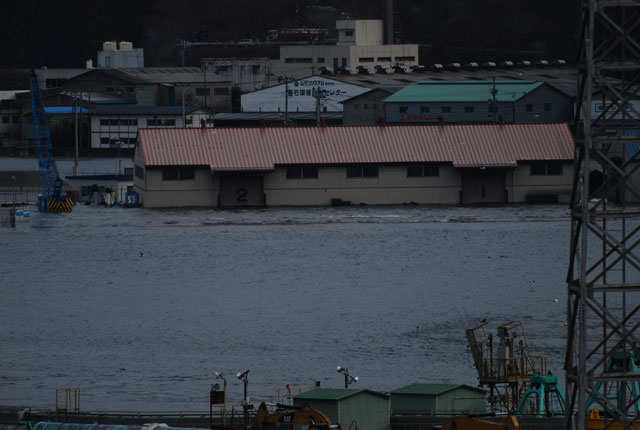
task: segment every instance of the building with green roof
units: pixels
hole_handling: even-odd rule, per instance
[[[526,123],[555,123],[572,121],[573,105],[573,98],[545,82],[520,80],[494,80],[439,81],[432,80],[417,82],[406,86],[384,100],[386,123],[484,123],[490,122]]]
[[[455,415],[463,413],[486,413],[486,393],[484,389],[462,384],[415,383],[391,391],[390,403],[392,415]]]
[[[388,394],[366,389],[346,389],[316,388],[293,396],[293,406],[307,406],[321,411],[327,415],[333,423],[339,423],[343,429],[389,430],[390,424],[389,399]]]

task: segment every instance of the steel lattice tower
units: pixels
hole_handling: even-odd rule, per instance
[[[579,0],[579,70],[576,117],[576,138],[573,193],[571,204],[571,235],[568,277],[566,376],[566,428],[586,429],[588,408],[596,408],[602,410],[604,429],[615,421],[631,429],[640,428],[634,421],[640,419],[640,394],[637,389],[640,377],[637,365],[640,357],[640,206],[629,202],[640,202],[640,49],[640,0]]]

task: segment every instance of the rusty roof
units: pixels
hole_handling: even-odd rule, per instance
[[[567,124],[483,124],[485,125],[363,126],[232,128],[140,129],[138,133],[141,154],[146,166],[177,165],[207,165],[214,171],[273,170],[276,165],[307,164],[396,163],[427,162],[449,162],[458,167],[514,167],[518,161],[537,160],[573,160],[573,140]]]

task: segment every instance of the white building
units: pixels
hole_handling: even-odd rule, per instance
[[[133,48],[133,43],[122,41],[118,44],[112,41],[103,42],[103,49],[98,52],[98,68],[144,68],[144,52],[143,48]]]
[[[204,121],[205,126],[213,125],[213,110],[206,108],[189,106],[185,107],[179,106],[137,106],[115,105],[113,106],[99,106],[91,113],[91,148],[117,148],[126,149],[135,148],[138,128],[180,128],[201,127]]]
[[[321,92],[320,103],[320,112],[341,112],[343,108],[342,101],[357,96],[370,90],[366,87],[352,84],[322,76],[311,76],[250,93],[241,96],[242,112],[315,112],[317,108],[317,94]]]
[[[303,45],[281,46],[279,62],[272,67],[272,72],[277,76],[301,77],[315,74],[323,70],[336,72],[340,70],[344,72],[355,73],[366,70],[370,73],[374,72],[377,65],[388,70],[394,66],[405,66],[407,69],[418,64],[418,44],[383,44],[383,20],[337,20],[336,25],[338,32],[338,42],[334,45]]]

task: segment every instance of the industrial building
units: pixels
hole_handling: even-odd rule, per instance
[[[199,106],[212,108],[217,112],[231,112],[231,83],[212,73],[207,73],[196,67],[147,67],[149,68],[101,69],[93,69],[64,82],[61,87],[62,91],[73,93],[82,93],[99,92],[113,95],[125,100],[133,101],[139,106]]]
[[[502,122],[513,123],[547,123],[571,121],[573,113],[573,101],[570,96],[543,82],[518,80],[508,81],[421,81],[406,86],[384,100],[386,122],[391,123],[463,123]]]
[[[322,76],[311,76],[311,77],[295,80],[277,85],[250,93],[241,96],[242,112],[314,112],[318,110],[322,112],[340,112],[343,108],[342,101],[369,91],[369,89],[360,85],[351,84]]]
[[[290,127],[179,129],[140,129],[134,158],[135,172],[134,184],[144,207],[210,207],[214,208],[354,204],[495,204],[533,202],[567,202],[572,184],[573,139],[566,124],[486,124],[482,125]]]
[[[307,406],[322,412],[334,423],[338,423],[344,429],[388,430],[390,426],[389,401],[389,395],[366,389],[344,389],[316,388],[293,396],[293,406]]]
[[[447,415],[470,414],[480,414],[486,412],[486,393],[483,389],[466,385],[452,384],[415,383],[390,391],[391,415]]]
[[[202,122],[211,126],[213,119],[213,113],[212,109],[189,106],[147,106],[125,105],[102,105],[96,107],[91,114],[91,148],[114,148],[133,149],[135,145],[139,128],[177,128],[201,127]]]

